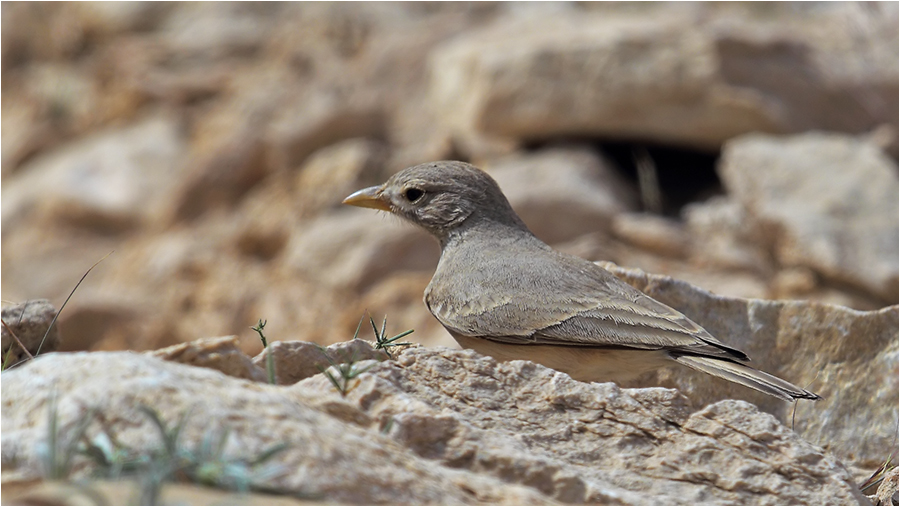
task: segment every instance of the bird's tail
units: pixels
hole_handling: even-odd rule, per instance
[[[772,375],[742,364],[724,359],[701,356],[682,355],[672,357],[675,361],[689,367],[745,386],[776,397],[786,401],[792,401],[796,399],[806,399],[815,400],[822,399],[820,396]]]

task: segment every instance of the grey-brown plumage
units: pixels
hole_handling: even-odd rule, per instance
[[[581,381],[623,381],[673,361],[788,401],[799,398],[820,399],[818,395],[744,364],[749,358],[742,352],[723,344],[679,312],[643,294],[600,267],[581,258],[557,252],[534,236],[517,216],[494,180],[481,170],[463,162],[445,161],[418,165],[399,172],[382,185],[361,190],[346,198],[343,203],[389,211],[426,229],[441,242],[441,259],[423,298],[430,311],[463,347],[471,348],[500,360],[525,359],[562,371]]]

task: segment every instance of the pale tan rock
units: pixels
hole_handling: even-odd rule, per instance
[[[290,385],[309,377],[320,374],[324,370],[336,364],[350,363],[369,360],[388,360],[388,355],[382,351],[373,349],[369,343],[361,339],[356,339],[343,342],[339,342],[324,348],[313,343],[296,341],[290,342],[284,342],[280,341],[272,343],[251,361],[257,369],[266,370],[268,357],[271,353],[274,361],[276,383],[280,385]],[[362,328],[361,333],[370,334],[370,329]],[[369,322],[362,323],[368,328]]]
[[[807,295],[815,291],[818,284],[816,276],[812,270],[802,267],[795,267],[782,270],[778,272],[772,282],[773,291],[778,299],[803,299],[799,296]]]
[[[560,146],[545,149],[532,153],[504,157],[485,164],[484,168],[498,183],[517,213],[533,232],[545,242],[552,243],[570,240],[585,233],[609,230],[611,217],[618,213],[635,209],[637,204],[634,188],[622,180],[608,159],[591,149],[573,146]]]
[[[3,474],[16,474],[19,481],[37,476],[37,447],[47,437],[43,426],[49,393],[29,386],[57,384],[59,427],[67,428],[93,406],[102,417],[105,427],[122,444],[143,452],[159,445],[157,432],[135,406],[147,404],[171,425],[190,408],[191,413],[180,440],[185,447],[195,445],[216,421],[226,421],[231,431],[224,456],[249,458],[274,443],[285,442],[290,446],[272,460],[287,472],[265,480],[265,486],[324,497],[337,503],[452,503],[683,504],[864,503],[846,471],[835,459],[746,402],[720,402],[692,413],[684,396],[666,389],[620,389],[612,384],[585,384],[531,363],[517,361],[501,364],[471,351],[415,348],[403,352],[396,362],[383,362],[357,377],[344,398],[322,374],[288,387],[251,383],[209,371],[130,353],[52,354],[4,375],[2,420]],[[93,424],[87,428],[89,439],[99,430]],[[75,470],[89,471],[77,462]]]
[[[294,179],[295,196],[301,216],[314,216],[338,207],[344,198],[358,189],[379,183],[387,152],[383,143],[363,138],[353,138],[319,149],[308,157]]]
[[[261,382],[267,381],[265,370],[257,365],[246,355],[240,350],[236,336],[227,336],[214,338],[206,338],[147,352],[148,355],[169,361],[194,366],[208,368],[219,371],[229,376]]]
[[[602,266],[643,292],[683,313],[722,341],[747,353],[753,366],[805,387],[825,397],[819,402],[801,402],[794,406],[715,378],[683,368],[669,368],[646,375],[632,385],[660,385],[679,389],[697,406],[728,398],[748,400],[786,424],[793,422],[795,431],[810,441],[827,448],[844,461],[862,469],[874,469],[884,460],[884,450],[894,445],[896,405],[900,392],[897,378],[900,319],[897,305],[876,311],[862,312],[843,307],[804,301],[773,301],[716,296],[705,290],[665,276],[654,275],[601,262]],[[865,435],[860,436],[859,427],[867,428]]]
[[[189,169],[181,178],[178,188],[173,191],[174,195],[168,219],[173,222],[196,219],[199,215],[219,209],[229,209],[268,174],[269,168],[266,163],[264,145],[260,135],[261,120],[247,121],[230,136],[188,163]]]
[[[296,272],[327,287],[363,290],[391,273],[398,271],[433,271],[439,257],[439,246],[426,232],[378,213],[367,213],[363,210],[343,210],[316,219],[302,227],[293,234],[286,250],[286,265]]]
[[[684,397],[665,389],[619,389],[612,384],[587,384],[574,382],[567,376],[527,362],[498,363],[475,352],[417,348],[404,351],[397,360],[400,368],[385,362],[344,398],[372,419],[372,425],[420,455],[445,465],[499,477],[508,482],[526,484],[562,503],[772,503],[776,496],[790,503],[815,502],[809,492],[791,488],[792,477],[779,475],[789,469],[799,472],[808,466],[834,469],[846,481],[850,478],[836,461],[802,440],[768,415],[743,402],[722,402],[692,414]],[[330,388],[322,378],[313,376],[290,389],[314,400]],[[822,486],[853,504],[861,501],[852,484]]]
[[[45,223],[63,223],[103,232],[120,232],[139,226],[161,208],[165,195],[173,189],[185,149],[184,139],[179,135],[177,121],[167,115],[157,115],[142,119],[123,129],[108,129],[77,140],[33,160],[18,175],[3,184],[3,227],[8,231],[40,215]]]
[[[684,256],[688,249],[689,244],[687,235],[683,227],[679,222],[656,215],[647,213],[623,213],[615,216],[612,221],[612,231],[615,236],[628,243],[661,256],[678,258]]]
[[[231,431],[224,452],[226,458],[251,458],[275,444],[284,443],[289,447],[268,463],[282,465],[287,472],[268,479],[263,485],[343,504],[460,504],[481,503],[504,504],[547,504],[552,500],[524,484],[509,484],[492,475],[438,465],[419,456],[379,431],[348,423],[311,407],[295,389],[235,379],[214,371],[164,361],[146,355],[122,352],[98,353],[51,354],[30,364],[35,366],[4,373],[3,406],[16,408],[2,410],[2,450],[4,474],[16,472],[21,480],[37,476],[39,467],[36,449],[45,439],[49,390],[24,386],[57,385],[58,416],[65,440],[74,421],[84,416],[90,406],[97,409],[107,430],[114,433],[117,440],[132,449],[147,452],[160,446],[158,430],[137,407],[142,404],[154,409],[167,424],[174,425],[186,412],[190,414],[179,441],[188,448],[195,448],[209,431],[227,426]],[[339,404],[342,397],[333,389],[321,394]],[[87,430],[89,439],[99,433],[96,423]],[[76,463],[77,476],[88,473],[82,463]]]
[[[540,11],[502,18],[445,44],[434,53],[431,62],[431,98],[440,111],[439,119],[467,144],[476,147],[480,138],[509,138],[524,141],[570,136],[641,139],[713,148],[732,137],[749,132],[798,132],[814,128],[860,133],[886,122],[897,124],[893,111],[897,103],[897,53],[892,44],[880,45],[881,38],[896,41],[896,28],[885,21],[897,12],[892,6],[861,17],[872,30],[863,35],[848,18],[853,6],[798,12],[781,11],[765,17],[739,7],[718,9],[690,8],[624,12],[602,7],[590,12],[563,9],[550,15]]]
[[[0,363],[8,362],[9,366],[16,365],[23,361],[28,359],[28,354],[20,348],[22,344],[32,356],[52,352],[58,349],[60,345],[60,334],[57,324],[50,327],[57,312],[56,308],[46,299],[31,300],[18,304],[10,305],[2,307],[2,320],[4,324],[0,333],[2,337],[2,355],[0,355]],[[10,335],[10,330],[16,335],[18,342]]]
[[[104,350],[104,344],[114,344],[111,350],[119,349],[115,345],[125,344],[124,337],[132,335],[137,331],[135,323],[140,317],[140,313],[134,305],[129,304],[120,297],[113,301],[108,297],[94,296],[91,290],[82,295],[79,289],[79,297],[66,306],[65,311],[60,314],[59,323],[66,331],[67,340],[61,344],[60,351]]]
[[[773,269],[767,260],[765,250],[752,240],[747,213],[740,203],[727,197],[719,196],[700,203],[691,203],[683,208],[681,214],[691,238],[690,247],[690,256],[697,264],[718,268],[747,270],[764,273]]]
[[[834,282],[850,284],[878,296],[888,303],[898,302],[898,229],[898,210],[897,165],[873,145],[853,137],[834,134],[809,133],[790,138],[750,135],[730,141],[726,146],[718,169],[727,190],[746,210],[761,239],[766,242],[780,265],[787,267],[806,266]]]
[[[342,140],[360,137],[383,138],[385,133],[385,115],[381,107],[361,101],[358,103],[346,101],[332,95],[320,95],[301,99],[282,108],[265,132],[268,155],[274,169],[280,171],[290,171],[303,164],[308,156],[319,149]]]
[[[134,480],[96,480],[75,484],[65,481],[30,481],[26,483],[3,482],[3,488],[9,505],[130,505],[140,498],[142,483]],[[196,484],[165,483],[159,488],[159,505],[324,505],[325,501],[304,499],[293,496],[256,493],[226,491]]]

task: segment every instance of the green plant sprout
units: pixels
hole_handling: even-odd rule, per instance
[[[377,327],[373,318],[370,315],[369,319],[375,335],[376,340],[374,349],[379,350],[384,350],[388,357],[394,359],[389,349],[393,347],[412,345],[411,342],[398,342],[396,341],[407,336],[415,331],[411,329],[396,335],[390,338],[387,338],[386,331],[386,316],[384,317],[380,331]],[[359,325],[356,332],[359,333]]]
[[[251,329],[255,331],[259,334],[261,341],[266,352],[266,370],[269,384],[273,385],[276,384],[275,366],[274,361],[274,356],[269,348],[267,340],[263,332],[264,327],[268,323],[259,318],[256,326],[251,326]]]

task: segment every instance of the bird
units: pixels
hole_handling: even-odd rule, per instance
[[[342,200],[343,204],[386,211],[426,230],[441,243],[441,255],[431,281],[425,289],[424,302],[430,312],[463,348],[469,348],[500,361],[525,360],[544,365],[583,382],[625,382],[651,370],[676,363],[739,384],[786,401],[822,399],[819,395],[745,364],[751,360],[744,352],[721,342],[683,314],[632,287],[593,262],[555,250],[534,235],[516,213],[494,179],[485,172],[468,163],[448,160],[420,164],[399,171],[382,184],[358,190]]]

